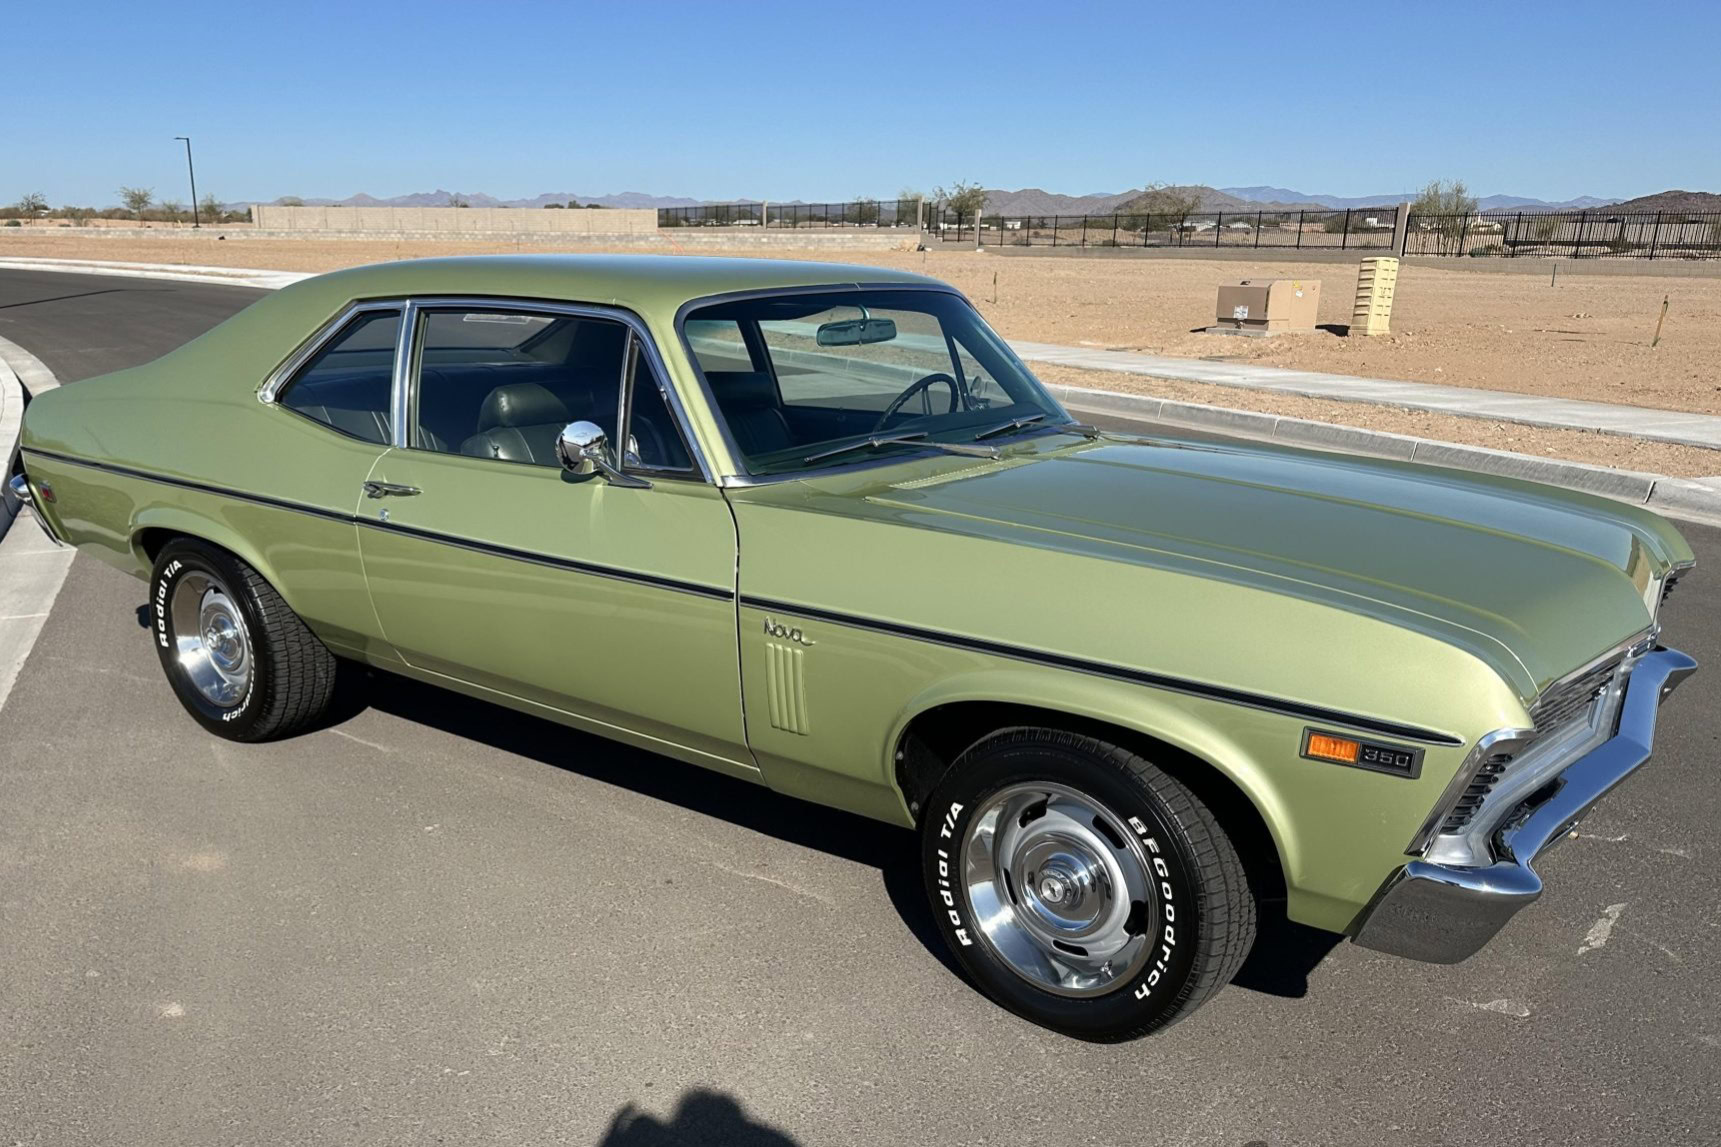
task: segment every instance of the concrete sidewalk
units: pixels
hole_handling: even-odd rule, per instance
[[[1373,379],[1239,363],[1221,362],[1010,340],[1011,347],[1026,361],[1288,394],[1554,428],[1590,431],[1721,450],[1721,416],[1421,383]]]

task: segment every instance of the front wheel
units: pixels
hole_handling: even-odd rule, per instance
[[[260,741],[282,737],[305,728],[325,712],[333,695],[338,662],[266,580],[242,560],[224,550],[193,539],[177,539],[164,547],[153,568],[150,595],[151,633],[164,671],[180,703],[204,728],[234,741]]]
[[[942,778],[929,801],[921,835],[925,880],[941,930],[963,968],[992,999],[1033,1022],[1078,1038],[1104,1041],[1129,1039],[1162,1029],[1191,1013],[1232,978],[1254,942],[1256,907],[1239,854],[1212,814],[1184,785],[1136,753],[1099,740],[1049,729],[1014,729],[995,734],[966,751]]]

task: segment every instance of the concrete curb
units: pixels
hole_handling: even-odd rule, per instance
[[[1185,403],[1152,397],[1053,384],[1053,392],[1073,411],[1139,419],[1241,437],[1279,442],[1290,445],[1394,459],[1527,480],[1581,491],[1649,508],[1667,516],[1710,525],[1721,525],[1721,479],[1683,479],[1642,472],[1614,469],[1264,413]]]
[[[38,358],[20,346],[4,338],[0,338],[0,455],[4,460],[4,474],[0,474],[0,539],[4,537],[21,509],[4,487],[16,464],[23,412],[27,396],[58,387],[58,380]]]
[[[46,621],[72,563],[76,551],[56,545],[33,522],[21,528],[0,530],[0,707],[5,702]],[[25,389],[35,395],[58,386],[58,381],[39,359],[10,341],[0,337],[0,386],[7,410],[16,410],[21,417]],[[0,446],[10,459],[16,452],[20,419],[15,420],[0,413]],[[0,518],[0,525],[8,526],[31,513],[15,506]]]
[[[1670,517],[1721,526],[1721,478],[1685,479],[1613,469],[1263,413],[1187,403],[1139,395],[1048,383],[1049,388],[1072,408],[1302,446],[1398,459],[1542,482],[1649,507]],[[0,267],[167,279],[271,289],[309,278],[311,274],[252,269],[93,261],[0,258]],[[1011,344],[1024,359],[1093,368],[1092,357],[1111,353],[1033,343]],[[36,369],[54,386],[51,373],[23,349],[0,338],[0,355],[34,367],[18,367],[26,386],[36,392],[29,375]],[[1152,357],[1116,354],[1109,369],[1144,375],[1158,372],[1129,360]],[[1188,368],[1203,375],[1194,381],[1212,381],[1216,363],[1194,362]],[[1282,371],[1287,375],[1317,378],[1307,372]]]
[[[12,495],[6,483],[16,468],[24,402],[24,391],[16,373],[6,361],[4,357],[0,355],[0,539],[4,537],[20,509],[20,505]]]
[[[5,269],[90,274],[251,287],[263,290],[273,290],[313,277],[314,273],[208,266],[16,257],[0,257],[0,269]]]

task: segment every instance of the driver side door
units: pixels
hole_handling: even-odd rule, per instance
[[[614,310],[495,300],[412,304],[413,347],[404,435],[377,464],[359,515],[363,564],[378,622],[388,640],[417,674],[544,710],[596,732],[741,775],[757,776],[742,729],[734,596],[737,537],[726,501],[706,476],[663,387],[665,375],[639,324]],[[625,484],[566,472],[555,455],[555,442],[568,422],[595,422],[612,441],[628,442]]]

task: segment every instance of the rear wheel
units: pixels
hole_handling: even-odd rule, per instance
[[[1256,909],[1238,853],[1212,814],[1185,786],[1136,753],[1106,742],[1048,729],[1016,729],[995,734],[968,750],[943,777],[930,800],[922,835],[923,869],[937,920],[958,960],[982,989],[999,1003],[1036,1023],[1079,1038],[1107,1041],[1132,1038],[1161,1029],[1191,1013],[1232,978],[1253,943]]]
[[[217,547],[192,539],[178,539],[165,546],[155,562],[150,591],[151,630],[164,671],[180,703],[204,728],[233,741],[261,741],[290,735],[315,721],[327,709],[336,681],[336,660],[266,580],[244,561]]]

